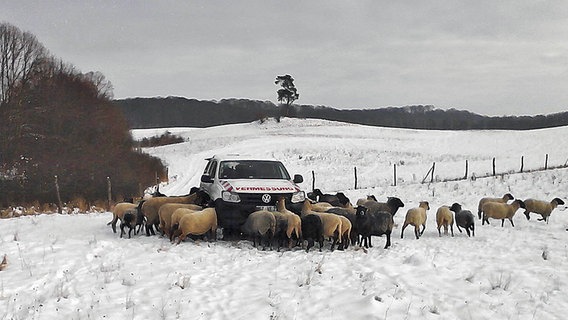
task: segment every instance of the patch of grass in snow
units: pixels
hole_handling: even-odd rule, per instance
[[[490,280],[491,290],[501,289],[505,291],[507,291],[510,287],[512,280],[512,278],[510,274],[504,274],[504,272],[500,272],[498,276],[496,277],[492,277]]]

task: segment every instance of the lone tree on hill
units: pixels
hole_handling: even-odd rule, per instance
[[[280,85],[282,88],[277,91],[278,97],[278,102],[285,104],[285,115],[288,116],[290,108],[294,101],[298,99],[299,95],[295,86],[294,85],[294,79],[289,75],[282,76],[277,76],[274,84]]]

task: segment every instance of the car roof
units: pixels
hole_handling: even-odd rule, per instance
[[[227,154],[217,154],[211,157],[212,158],[208,158],[205,160],[210,160],[214,159],[220,161],[242,160],[246,160],[267,161],[275,161],[280,162],[279,160],[272,158],[255,156],[248,154],[229,153]]]

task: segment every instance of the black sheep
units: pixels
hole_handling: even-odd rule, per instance
[[[455,212],[455,222],[460,233],[463,231],[459,228],[461,227],[466,230],[468,236],[470,236],[470,228],[471,230],[471,235],[474,236],[475,223],[475,219],[473,213],[468,210],[462,210],[460,203],[454,203],[450,208],[451,211]]]
[[[325,202],[329,203],[333,206],[337,207],[341,207],[347,205],[350,201],[345,195],[344,193],[340,192],[336,193],[336,195],[327,194],[323,194],[321,190],[319,189],[314,189],[313,194],[317,197],[317,201],[320,202]]]
[[[369,209],[369,212],[375,212],[386,211],[390,213],[394,216],[400,207],[404,207],[404,203],[400,199],[396,197],[388,197],[386,203],[380,202],[369,198],[360,202],[358,200],[358,204],[365,206]]]
[[[362,246],[364,240],[364,247],[367,248],[372,247],[371,240],[371,236],[377,236],[386,235],[387,240],[386,241],[385,249],[391,245],[391,235],[394,224],[393,216],[388,212],[384,211],[376,212],[368,212],[368,209],[363,206],[358,206],[356,214],[356,223],[358,231],[361,236],[359,240],[359,246]]]
[[[121,231],[120,235],[120,239],[125,233],[124,227],[128,227],[129,231],[128,232],[128,238],[132,238],[131,237],[132,230],[135,230],[137,223],[137,216],[135,211],[136,210],[126,211],[121,222],[120,227]]]
[[[138,234],[143,227],[145,222],[146,218],[142,211],[142,207],[144,203],[147,200],[143,200],[139,202],[136,211],[136,226],[139,227],[135,230],[135,234]]]
[[[315,242],[319,242],[320,246],[320,252],[322,249],[324,240],[323,231],[323,224],[320,217],[314,214],[308,214],[302,218],[302,235],[303,239],[309,241],[306,250],[307,253],[311,247],[313,247]]]

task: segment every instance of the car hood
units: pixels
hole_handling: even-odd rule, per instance
[[[301,190],[297,185],[292,182],[288,180],[268,179],[233,179],[229,180],[224,180],[220,181],[222,186],[225,190],[240,193],[282,193],[297,192]]]

